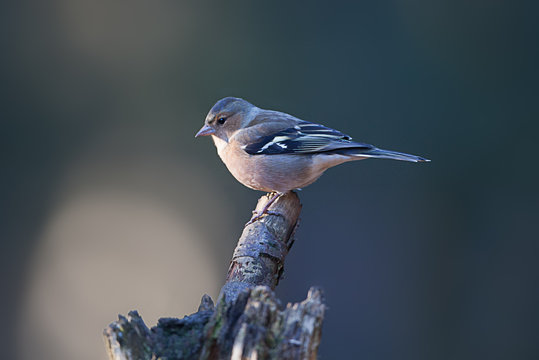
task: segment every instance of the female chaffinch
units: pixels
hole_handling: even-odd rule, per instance
[[[316,181],[327,169],[345,162],[370,158],[393,159],[414,162],[428,162],[429,160],[418,156],[380,149],[365,143],[354,142],[351,137],[338,131],[319,124],[308,122],[282,112],[261,109],[240,98],[227,97],[218,101],[211,109],[206,117],[204,125],[194,137],[211,135],[220,157],[234,177],[242,184],[252,189],[274,193],[262,211],[254,214],[249,223],[254,222],[267,212],[270,205],[281,195],[292,190],[302,188]]]

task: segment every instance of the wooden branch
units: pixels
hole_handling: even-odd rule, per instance
[[[232,258],[225,284],[222,288],[216,307],[209,296],[204,295],[197,312],[182,319],[162,318],[150,331],[136,311],[130,312],[127,318],[122,316],[104,330],[104,334],[108,355],[111,360],[204,359],[316,359],[325,307],[321,290],[316,288],[310,289],[306,300],[299,303],[289,304],[283,309],[273,292],[283,273],[285,258],[293,243],[293,237],[301,209],[299,199],[295,193],[291,192],[280,197],[270,208],[271,213],[245,227]],[[264,195],[258,202],[256,210],[261,210],[270,198]]]
[[[236,246],[225,283],[221,291],[227,302],[233,302],[241,290],[258,285],[264,285],[274,289],[283,273],[285,258],[293,243],[293,234],[296,229],[301,209],[301,205],[297,194],[290,192],[277,200],[270,209],[271,215],[264,216],[260,220],[246,226]],[[259,199],[255,211],[260,211],[265,205],[271,196],[265,195]]]

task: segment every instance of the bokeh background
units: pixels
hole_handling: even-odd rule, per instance
[[[87,1],[55,0],[5,2],[0,12],[2,97],[0,260],[3,287],[0,302],[2,359],[106,359],[101,330],[119,314],[137,308],[150,326],[160,317],[181,316],[194,312],[203,292],[215,298],[223,281],[234,245],[260,194],[235,182],[218,158],[210,139],[193,139],[212,103],[225,96],[240,96],[264,108],[277,109],[342,130],[358,140],[431,158],[431,164],[413,164],[382,160],[346,164],[332,170],[300,194],[303,205],[301,228],[287,261],[285,278],[276,290],[283,302],[302,300],[311,284],[324,287],[329,306],[320,351],[321,359],[539,359],[539,272],[538,265],[539,178],[537,162],[539,75],[537,8],[530,3],[503,0],[434,0],[347,2]]]

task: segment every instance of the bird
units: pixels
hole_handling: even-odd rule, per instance
[[[270,193],[270,199],[260,212],[254,212],[249,224],[270,213],[269,208],[279,197],[290,191],[303,188],[315,182],[327,169],[346,162],[371,158],[399,160],[413,162],[429,162],[430,160],[419,156],[381,149],[369,144],[353,141],[351,136],[323,125],[303,120],[284,112],[262,109],[241,98],[233,97],[226,97],[217,101],[207,114],[202,128],[196,133],[195,137],[211,136],[216,147],[219,156],[233,176],[242,184],[249,188]]]

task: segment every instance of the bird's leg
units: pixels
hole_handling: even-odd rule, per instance
[[[253,211],[253,215],[251,219],[245,224],[247,225],[251,224],[256,221],[263,217],[263,215],[267,214],[274,215],[279,215],[276,213],[272,212],[268,210],[271,205],[282,195],[284,195],[284,193],[279,192],[275,192],[268,202],[265,205],[261,211]]]

